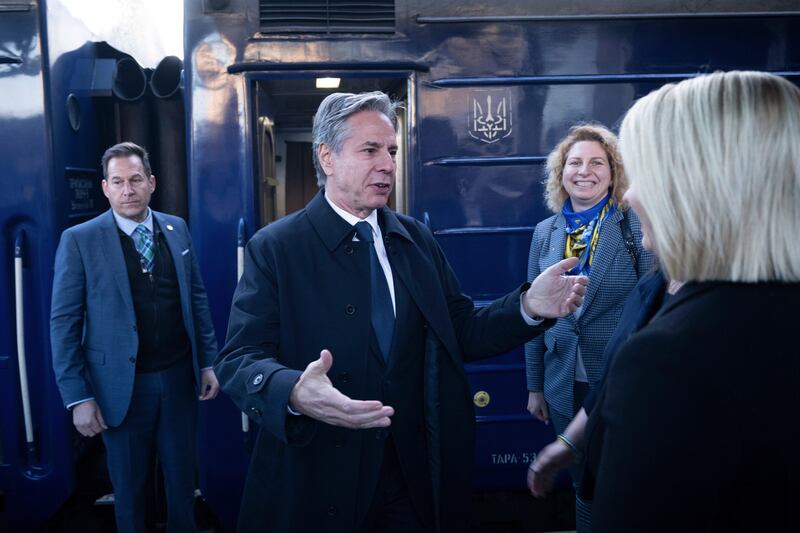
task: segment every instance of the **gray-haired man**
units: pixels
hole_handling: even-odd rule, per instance
[[[468,501],[473,453],[473,415],[463,361],[500,354],[544,331],[543,319],[565,315],[581,304],[587,279],[561,276],[574,262],[564,262],[543,273],[531,286],[524,285],[478,312],[464,294],[431,232],[420,222],[386,208],[395,179],[397,143],[395,105],[381,92],[359,94],[333,93],[322,102],[314,120],[314,161],[321,190],[306,208],[259,231],[248,244],[243,275],[234,297],[226,344],[214,365],[223,388],[261,427],[247,481],[239,522],[239,531],[457,531],[467,528],[463,504]]]

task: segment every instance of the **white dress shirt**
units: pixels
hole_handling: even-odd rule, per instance
[[[388,258],[381,231],[377,218],[377,210],[373,210],[366,219],[362,219],[340,208],[329,198],[326,189],[325,198],[334,211],[346,221],[353,226],[357,223],[366,220],[372,228],[375,248],[378,258],[388,285],[393,307],[393,311],[396,317],[395,290],[393,280],[393,275]],[[352,240],[358,241],[357,234]]]

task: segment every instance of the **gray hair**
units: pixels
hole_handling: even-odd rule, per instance
[[[139,157],[142,163],[145,175],[144,177],[149,179],[152,173],[150,165],[148,153],[144,148],[132,142],[122,142],[107,149],[102,156],[101,162],[103,173],[103,179],[108,179],[107,172],[108,164],[111,159],[133,156]]]
[[[322,168],[318,156],[319,147],[324,144],[330,148],[334,153],[338,154],[349,135],[346,119],[360,111],[375,111],[387,116],[396,132],[398,128],[397,113],[400,103],[391,100],[385,93],[378,91],[354,94],[350,93],[332,93],[322,101],[314,117],[312,133],[313,139],[313,161],[317,176],[318,187],[324,187],[327,177]]]

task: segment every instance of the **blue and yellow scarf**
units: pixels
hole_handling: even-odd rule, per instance
[[[569,275],[589,275],[594,254],[602,225],[607,218],[616,211],[616,207],[609,194],[601,201],[590,209],[579,212],[573,212],[571,201],[567,198],[562,209],[562,213],[566,221],[566,242],[564,254],[564,258],[579,257],[579,264],[568,272]]]

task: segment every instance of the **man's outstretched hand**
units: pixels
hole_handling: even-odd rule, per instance
[[[379,427],[385,427],[391,424],[390,418],[394,413],[393,407],[385,406],[379,401],[365,401],[351,399],[340,392],[334,387],[327,374],[333,364],[332,353],[326,349],[321,352],[318,360],[312,362],[308,365],[291,392],[289,402],[291,409],[315,419],[332,425],[356,429]]]
[[[530,317],[553,318],[560,318],[576,311],[582,304],[589,278],[585,276],[569,276],[563,275],[578,264],[578,259],[573,257],[561,261],[548,268],[537,277],[523,296],[522,300],[525,311]]]

